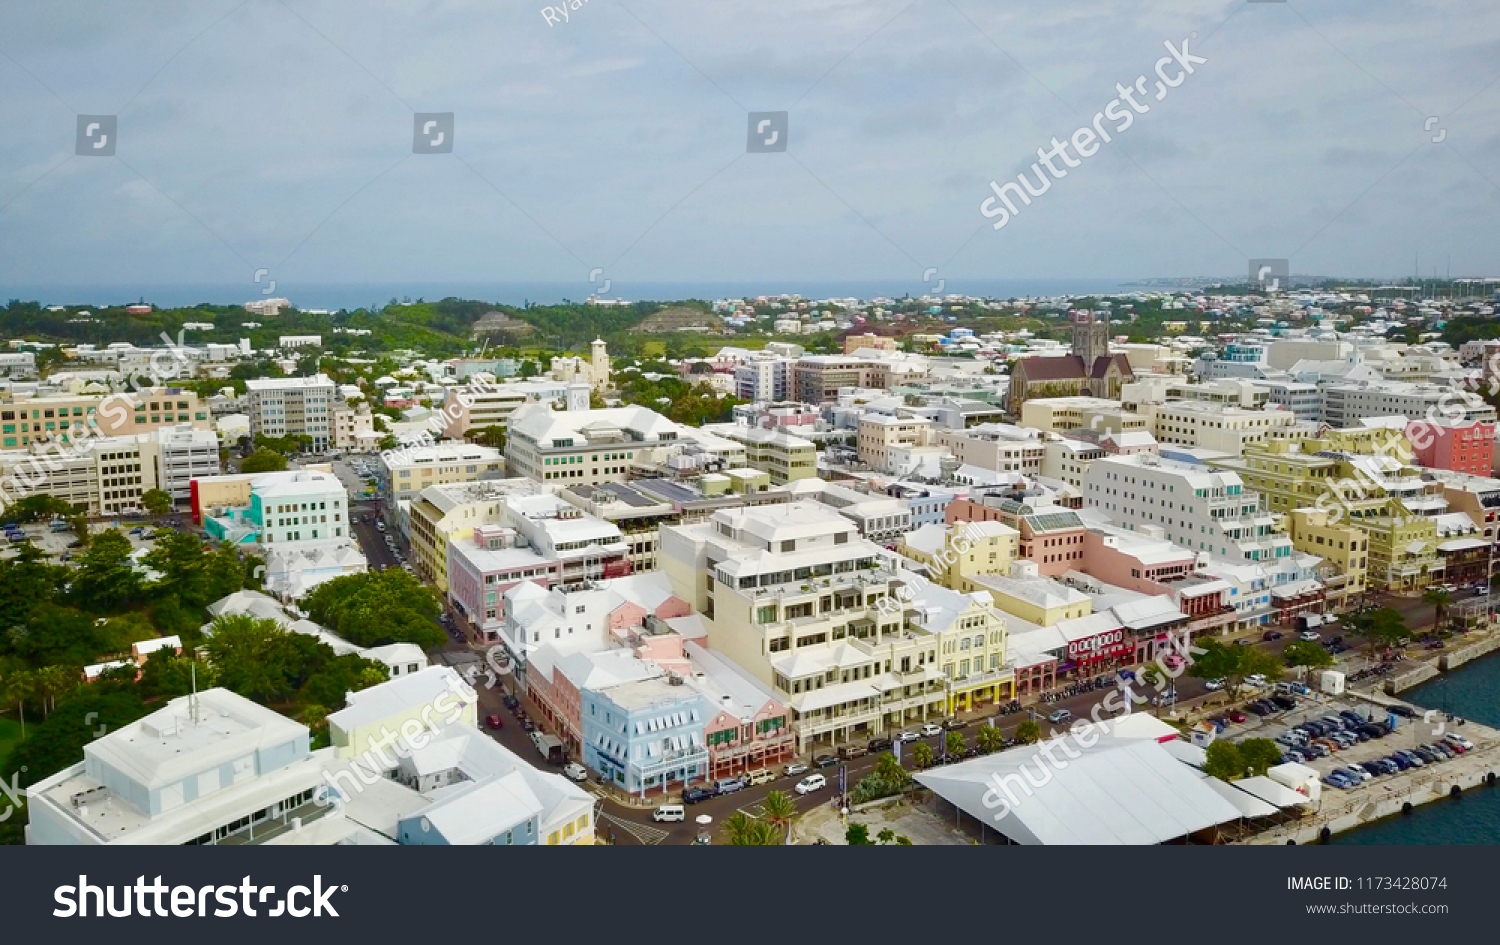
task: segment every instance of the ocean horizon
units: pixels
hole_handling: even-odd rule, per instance
[[[162,308],[190,307],[198,304],[235,305],[267,297],[284,297],[301,309],[351,310],[386,305],[392,298],[431,301],[452,297],[516,306],[582,301],[600,287],[586,282],[487,283],[459,282],[300,283],[282,280],[266,295],[251,283],[219,284],[145,284],[111,283],[73,285],[0,283],[0,298],[37,302],[43,305],[80,305],[100,307],[144,301]],[[709,300],[764,295],[796,294],[809,299],[898,297],[931,294],[955,294],[994,298],[1123,294],[1147,289],[1128,285],[1131,277],[1054,279],[944,280],[940,290],[937,282],[887,280],[711,282],[630,282],[615,279],[601,297],[635,301]]]

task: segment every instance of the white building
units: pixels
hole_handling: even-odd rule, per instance
[[[273,437],[301,434],[311,437],[313,450],[320,452],[329,448],[333,437],[332,415],[335,398],[335,384],[327,375],[319,374],[310,377],[264,378],[248,381],[245,401],[252,433]]]
[[[142,436],[153,441],[155,447],[151,460],[155,466],[158,488],[168,492],[174,502],[185,502],[189,500],[191,479],[219,475],[222,471],[219,452],[220,446],[218,435],[213,430],[203,430],[185,424],[159,430]]]

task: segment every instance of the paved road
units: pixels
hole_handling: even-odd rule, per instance
[[[352,505],[351,512],[353,519],[353,532],[371,568],[399,567],[400,563],[385,543],[384,536],[374,525],[376,514],[372,506],[364,503]]]

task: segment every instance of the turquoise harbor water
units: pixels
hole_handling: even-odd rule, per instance
[[[1456,800],[1441,800],[1415,808],[1411,815],[1388,818],[1375,824],[1336,836],[1332,842],[1346,844],[1500,844],[1500,787],[1471,789]],[[1442,677],[1403,693],[1402,697],[1417,705],[1449,711],[1493,728],[1500,728],[1500,652],[1482,658]]]

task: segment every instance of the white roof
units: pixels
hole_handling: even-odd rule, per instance
[[[1013,749],[917,774],[916,780],[975,818],[985,820],[1015,842],[1025,845],[1052,844],[1092,845],[1159,844],[1240,818],[1240,812],[1153,739],[1123,739],[1103,737],[1087,748],[1069,735],[1077,759],[1059,751],[1053,755],[1064,763],[1048,763],[1036,745]],[[1005,816],[995,817],[1009,802],[992,779],[1005,779],[1017,801]],[[1042,783],[1027,794],[1019,785],[1030,785],[1023,770]]]
[[[1310,803],[1310,799],[1305,795],[1293,790],[1278,782],[1264,776],[1254,776],[1234,781],[1235,786],[1261,800],[1279,808],[1298,806]]]
[[[431,666],[412,674],[397,677],[369,688],[347,694],[347,707],[328,716],[329,723],[346,732],[374,724],[425,704],[431,705],[441,693],[448,692],[466,703],[477,702],[477,694],[454,669],[446,666]]]

